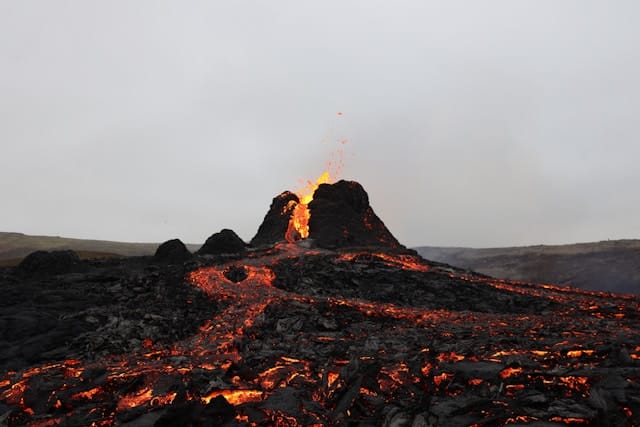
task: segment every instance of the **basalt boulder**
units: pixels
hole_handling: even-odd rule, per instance
[[[229,229],[224,229],[219,232],[214,234],[207,239],[203,246],[196,252],[201,255],[211,255],[230,254],[245,253],[247,249],[244,241],[233,231]]]

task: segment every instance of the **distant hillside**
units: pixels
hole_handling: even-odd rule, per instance
[[[96,257],[100,257],[112,255],[131,256],[153,255],[160,243],[131,243],[96,240],[86,240],[60,237],[56,236],[31,236],[20,233],[0,232],[0,266],[2,264],[1,260],[18,260],[32,252],[39,250],[54,250],[71,249],[82,253],[88,257],[93,253]],[[197,250],[200,245],[187,245],[191,251]]]
[[[617,240],[590,243],[550,246],[545,245],[520,247],[481,249],[450,247],[419,247],[415,249],[425,258],[480,272],[494,277],[542,283],[553,283],[563,285],[570,285],[585,289],[640,294],[640,240]]]

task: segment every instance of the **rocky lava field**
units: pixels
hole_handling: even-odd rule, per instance
[[[250,247],[229,230],[214,234],[193,257],[178,240],[163,244],[154,257],[80,262],[72,253],[38,253],[26,258],[18,268],[0,270],[1,289],[0,425],[13,426],[405,426],[640,426],[640,301],[639,297],[501,280],[429,261],[402,247],[373,212],[363,189],[357,183],[342,181],[332,185],[320,185],[309,205],[308,228],[292,233],[289,220],[302,200],[290,192],[277,196]]]

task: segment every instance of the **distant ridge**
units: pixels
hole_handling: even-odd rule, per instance
[[[153,255],[153,254],[161,242],[155,243],[133,243],[99,240],[89,240],[70,238],[55,236],[36,236],[13,232],[0,232],[0,260],[19,260],[28,254],[37,250],[56,250],[69,249],[83,253],[88,257],[94,256],[99,257],[118,255],[123,256],[136,256]],[[198,250],[199,245],[190,244],[186,246],[192,251]]]
[[[517,247],[493,248],[434,247],[426,246],[415,248],[424,258],[472,270],[498,278],[573,286],[585,289],[612,292],[640,294],[640,240],[626,239],[563,245],[544,245]]]

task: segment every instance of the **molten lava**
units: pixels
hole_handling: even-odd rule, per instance
[[[298,192],[297,194],[299,201],[293,209],[285,237],[288,242],[292,243],[298,240],[308,238],[309,234],[309,226],[310,212],[307,205],[312,201],[315,190],[322,184],[331,183],[331,179],[329,171],[325,171],[315,182],[308,181],[306,187]]]

